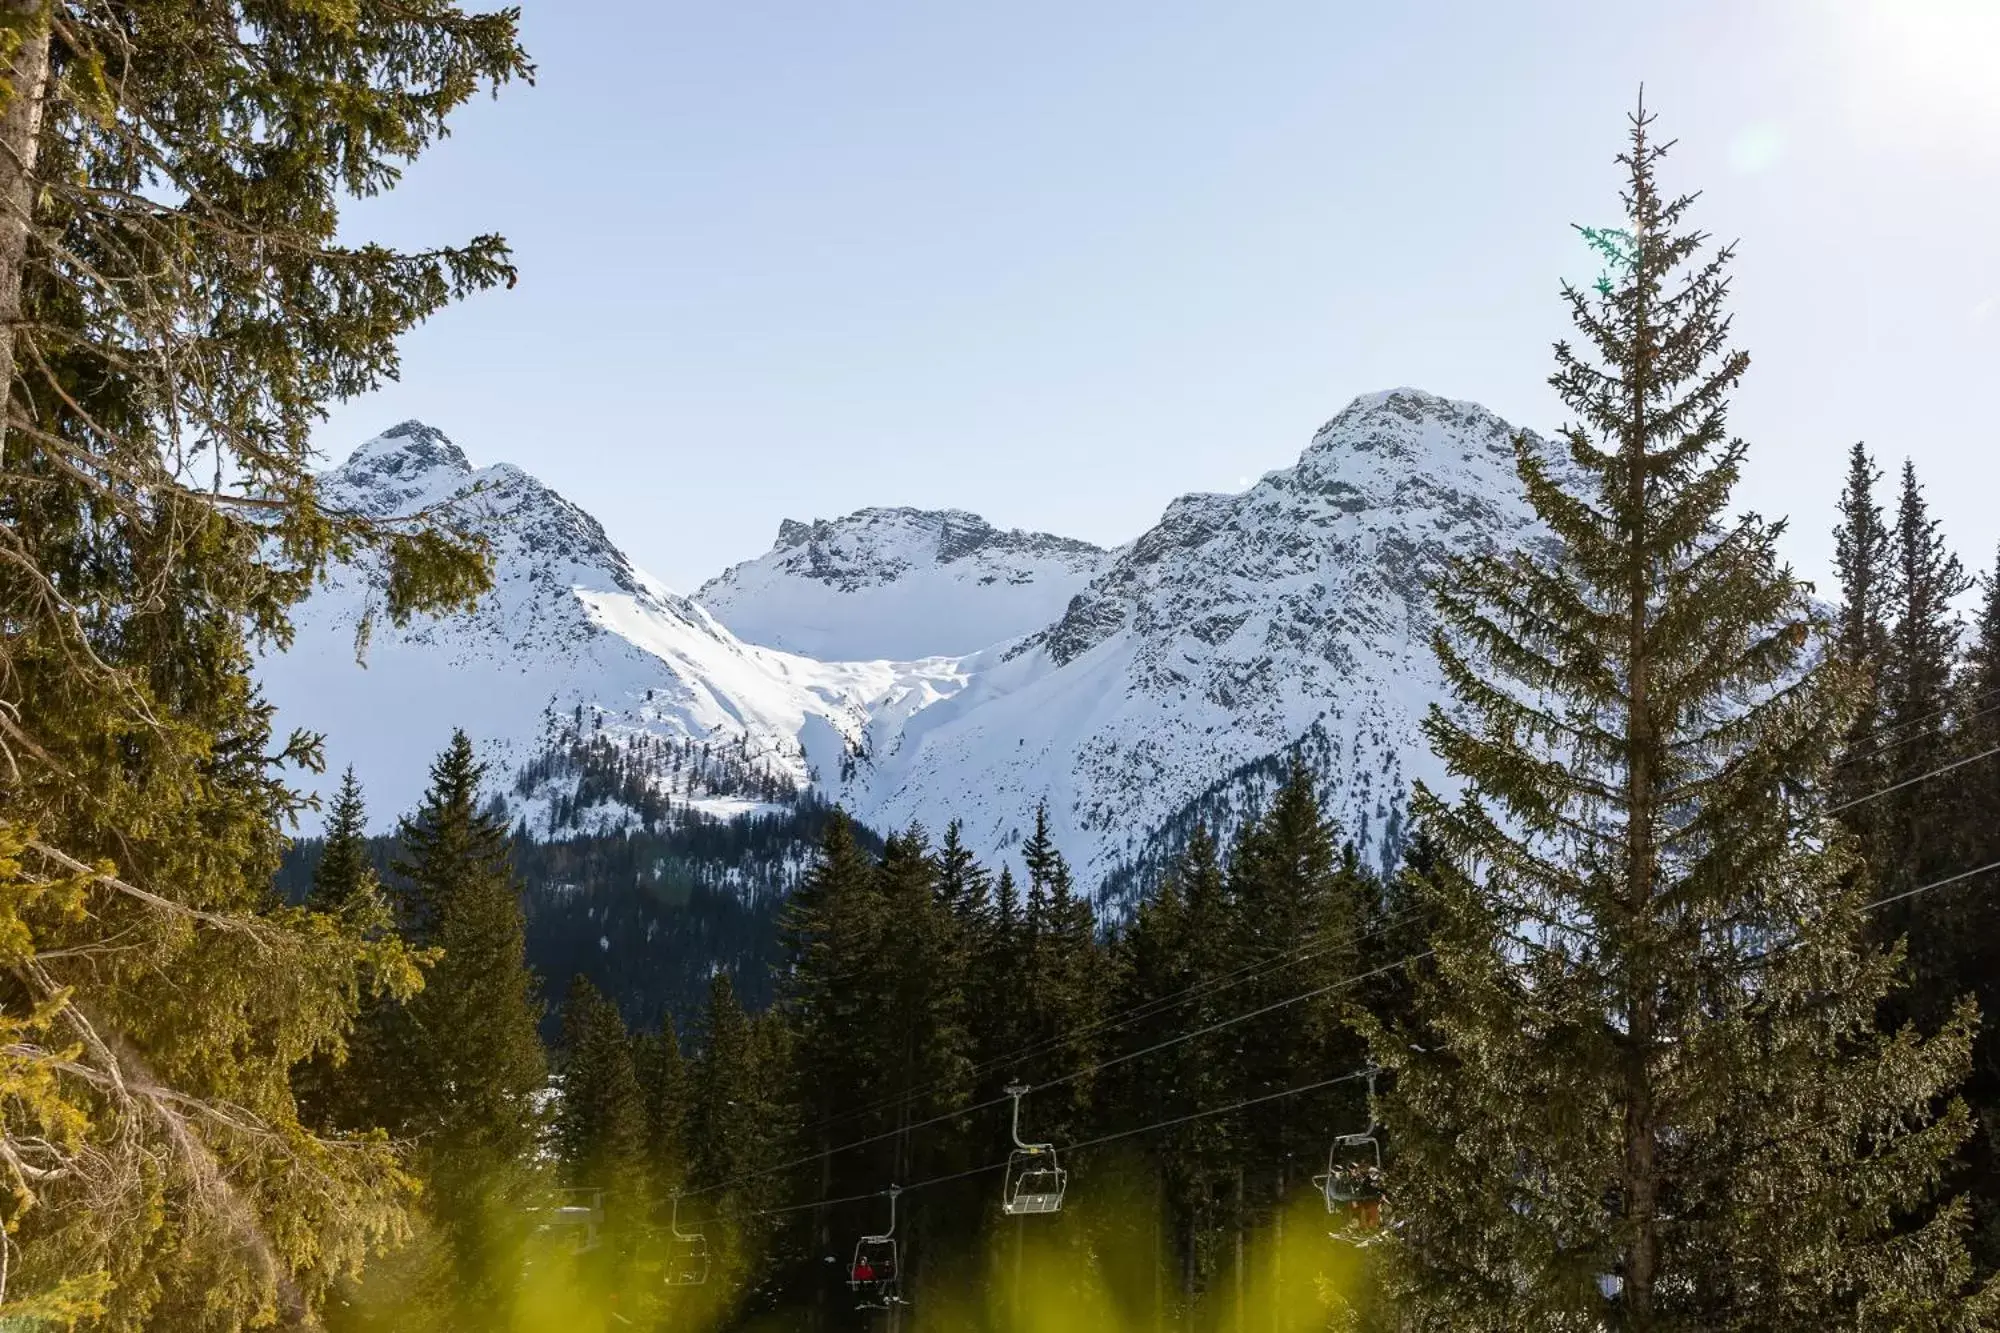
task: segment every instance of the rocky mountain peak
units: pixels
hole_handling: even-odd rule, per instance
[[[1455,451],[1461,455],[1468,446],[1499,458],[1510,458],[1514,428],[1478,403],[1448,399],[1416,389],[1402,388],[1361,395],[1319,429],[1301,459],[1301,466],[1311,472],[1340,467],[1341,461],[1372,457],[1387,462],[1414,464],[1442,461]],[[1440,457],[1437,449],[1447,436],[1453,448]]]
[[[886,580],[926,558],[947,563],[990,549],[1013,551],[1059,551],[1082,555],[1102,555],[1101,549],[1086,542],[1045,533],[997,528],[981,515],[960,509],[929,510],[906,506],[865,508],[836,519],[782,520],[772,552],[786,552],[808,547],[812,559],[798,571],[809,577],[843,584],[850,590],[861,583]]]
[[[390,428],[359,446],[344,463],[325,475],[326,487],[341,501],[376,516],[406,512],[463,484],[474,472],[465,454],[441,431],[414,419]]]
[[[641,577],[595,518],[523,469],[505,462],[474,470],[463,452],[441,431],[413,419],[396,425],[360,446],[342,465],[325,475],[323,486],[333,502],[382,518],[431,510],[446,522],[480,531],[492,544],[503,576],[513,569],[539,569],[544,578],[592,583],[604,581],[625,592],[639,592]]]
[[[962,510],[874,506],[831,520],[784,520],[770,552],[727,570],[698,591],[695,598],[746,640],[824,659],[877,660],[962,655],[1029,632],[1047,623],[1101,565],[1107,554],[1089,543],[1045,533],[999,528],[978,514]]]
[[[343,472],[369,471],[379,475],[412,476],[422,472],[446,471],[465,475],[473,470],[465,454],[444,432],[412,418],[390,428],[357,448],[341,468]]]

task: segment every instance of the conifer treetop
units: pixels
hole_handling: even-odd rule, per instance
[[[1664,196],[1657,175],[1667,152],[1642,104],[1619,160],[1633,262],[1607,294],[1562,287],[1579,340],[1556,344],[1553,384],[1574,416],[1555,455],[1517,438],[1517,471],[1554,546],[1460,561],[1442,581],[1436,651],[1456,705],[1432,709],[1425,732],[1464,792],[1455,802],[1420,787],[1414,809],[1437,854],[1416,886],[1430,914],[1432,956],[1415,976],[1412,1025],[1370,1032],[1376,1058],[1396,1075],[1388,1131],[1398,1147],[1391,1282],[1414,1322],[1628,1330],[1949,1325],[1966,1317],[1961,1203],[1938,1205],[1909,1237],[1891,1219],[1928,1203],[1967,1120],[1947,1091],[1966,1068],[1969,1015],[1959,1012],[1932,1041],[1876,1033],[1877,1006],[1896,984],[1898,957],[1865,942],[1852,846],[1824,808],[1831,758],[1855,711],[1857,673],[1838,654],[1808,658],[1816,613],[1774,545],[1783,525],[1730,507],[1746,446],[1727,431],[1728,397],[1750,362],[1730,341],[1727,268],[1733,252],[1688,225],[1694,196]]]

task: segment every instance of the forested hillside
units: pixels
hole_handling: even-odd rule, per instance
[[[516,826],[510,840],[511,863],[521,891],[529,965],[546,982],[584,974],[635,1027],[654,1027],[666,1012],[690,1012],[706,997],[710,976],[720,968],[738,978],[744,1003],[755,1010],[769,1006],[780,949],[779,918],[792,891],[808,870],[831,811],[808,802],[781,814],[750,815],[727,821],[693,817],[610,835],[579,834],[559,841],[536,840]],[[288,849],[275,880],[288,900],[304,900],[327,852],[324,836],[296,839]],[[392,893],[404,887],[395,866],[405,853],[396,834],[363,836],[359,854]],[[544,1035],[554,1042],[559,1020],[553,1006],[543,1023]],[[881,839],[857,829],[869,847],[878,848]]]

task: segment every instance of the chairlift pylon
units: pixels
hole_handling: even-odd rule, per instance
[[[706,1283],[709,1272],[710,1256],[705,1234],[698,1228],[691,1232],[682,1230],[680,1222],[681,1190],[675,1189],[671,1194],[672,1204],[666,1273],[666,1284],[672,1286],[702,1285]]]
[[[864,1236],[858,1241],[849,1270],[848,1284],[859,1296],[858,1309],[886,1309],[893,1305],[905,1303],[901,1290],[902,1271],[895,1233],[897,1200],[902,1190],[892,1183],[886,1191],[889,1202],[889,1224],[882,1233]]]
[[[1002,1212],[1008,1215],[1049,1214],[1060,1211],[1066,1189],[1067,1171],[1060,1164],[1054,1145],[1046,1143],[1028,1143],[1023,1140],[1020,1129],[1021,1100],[1029,1089],[1024,1084],[1012,1084],[1004,1090],[1013,1100],[1012,1129],[1014,1148],[1009,1157],[1003,1185]]]
[[[1377,1068],[1367,1069],[1369,1121],[1362,1132],[1336,1135],[1330,1148],[1327,1173],[1313,1178],[1322,1193],[1328,1213],[1344,1218],[1342,1228],[1334,1233],[1335,1238],[1367,1245],[1380,1230],[1382,1205],[1386,1192],[1382,1150],[1373,1113]]]

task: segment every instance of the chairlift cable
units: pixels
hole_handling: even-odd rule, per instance
[[[1409,963],[1429,957],[1433,951],[1427,950],[1216,1022],[1031,1086],[1029,1091],[1041,1091],[1071,1083],[1080,1078],[1284,1008],[1387,973]],[[956,1108],[933,1117],[732,1177],[716,1184],[687,1192],[688,1198],[715,1192],[742,1182],[789,1169],[961,1117],[1008,1102],[1011,1098],[1005,1094],[961,1108]]]
[[[1428,949],[1380,966],[1204,1026],[1140,1049],[1122,1054],[1036,1085],[1032,1090],[1039,1091],[1067,1084],[1083,1077],[1246,1021],[1390,972],[1411,963],[1431,957],[1436,951]]]
[[[1878,790],[1824,809],[1822,814],[1835,814],[1936,777],[1986,758],[2000,754],[2000,744],[1974,755],[1960,759]]]
[[[1066,1152],[1082,1151],[1115,1141],[1315,1091],[1361,1078],[1368,1071],[1358,1071],[1248,1098],[1223,1106],[1210,1108],[1085,1140],[1065,1147]],[[776,1215],[885,1197],[887,1189],[859,1194],[814,1200],[809,1202],[747,1211],[746,1216]],[[1006,1162],[1001,1160],[921,1180],[898,1188],[903,1194],[980,1175],[1004,1170]]]
[[[690,1195],[713,1193],[743,1182],[790,1169],[893,1138],[1007,1102],[1009,1097],[1003,1096],[955,1109],[933,1117],[845,1143],[773,1165],[745,1172],[720,1182],[691,1191]]]
[[[1034,1058],[1080,1037],[1121,1030],[1201,995],[1226,991],[1257,977],[1310,959],[1317,952],[1326,952],[1376,936],[1418,914],[1418,909],[1411,908],[1392,914],[1335,944],[1312,940],[1274,956],[1253,960],[1217,977],[1205,979],[1166,996],[1156,997],[1099,1019],[1083,1027],[1039,1039],[1013,1051],[991,1057],[969,1068],[963,1075],[946,1077],[855,1109],[834,1114],[804,1128],[801,1133],[918,1101],[957,1077],[975,1078],[1009,1062]],[[1824,814],[1836,814],[2000,753],[2000,745],[1911,778],[1824,809]],[[1006,1098],[995,1098],[921,1123],[930,1124],[1002,1103]],[[1870,736],[1942,716],[1951,710],[1943,709],[1919,718],[1877,729]],[[1998,687],[1972,697],[1972,702],[2000,693]],[[2000,704],[1994,704],[1968,717],[2000,711]],[[1892,743],[1889,749],[1919,737],[1912,736]],[[870,1138],[847,1146],[860,1146],[880,1139]]]
[[[1194,1112],[1131,1129],[1117,1131],[1068,1145],[1064,1151],[1079,1152],[1118,1140],[1341,1084],[1365,1077],[1373,1070],[1362,1070],[1242,1100],[1225,1106]],[[1865,912],[2000,869],[2000,860],[1866,903],[1858,910]],[[815,1200],[804,1203],[748,1211],[751,1216],[776,1215],[882,1197],[887,1191],[872,1192]],[[900,1188],[904,1193],[1006,1169],[1005,1159],[926,1179]],[[1430,956],[1435,951],[1426,951],[1380,968],[1377,973]],[[1060,1080],[1039,1085],[1044,1088],[1057,1086]]]
[[[2000,695],[2000,686],[1995,686],[1962,699],[1958,699],[1911,719],[1886,721],[1855,737],[1849,738],[1849,744],[1870,740],[1903,729],[1947,717],[1956,709],[1965,705],[1979,703],[1989,698]]]
[[[1228,1105],[1186,1114],[1132,1129],[1117,1131],[1068,1146],[1067,1151],[1077,1152],[1122,1139],[1290,1097],[1357,1080],[1365,1076],[1370,1071],[1356,1071],[1311,1083],[1243,1099]]]
[[[1417,916],[1420,909],[1408,908],[1389,914],[1374,924],[1332,943],[1322,934],[1282,952],[1246,962],[1229,972],[1191,984],[1179,991],[1150,999],[1098,1019],[1082,1027],[1038,1039],[1018,1049],[988,1058],[969,1068],[965,1075],[974,1078],[1004,1064],[1041,1055],[1079,1037],[1123,1029],[1202,995],[1223,992],[1253,979],[1309,959],[1319,953],[1355,944],[1380,934]],[[837,1113],[805,1127],[805,1132],[916,1100],[950,1081],[942,1078],[853,1110]]]
[[[1916,740],[1935,738],[1936,732],[1917,732],[1872,748],[1862,753],[1849,755],[1835,762],[1831,767],[1836,771],[1856,763],[1867,761]],[[2000,710],[2000,703],[1995,703],[1968,713],[1948,719],[1960,725],[1991,714]],[[2000,686],[1962,701],[1966,703],[1975,703],[1989,696],[2000,694]],[[1898,726],[1909,725],[1945,716],[1950,710],[1946,709]],[[1868,738],[1856,738],[1857,742]]]
[[[1907,890],[1884,896],[1863,905],[1859,910],[1866,912],[1993,871],[2000,870],[2000,861],[1993,861],[1985,865],[1965,871]]]
[[[970,1067],[962,1077],[975,1078],[1009,1062],[1035,1058],[1078,1038],[1123,1029],[1200,996],[1222,992],[1323,953],[1363,942],[1419,915],[1419,908],[1405,908],[1335,942],[1320,936],[1273,955],[1251,960],[1221,975],[1193,983],[1179,991],[1140,1002],[1075,1029],[1041,1038],[1009,1052],[988,1058]],[[918,1100],[959,1076],[947,1076],[863,1106],[828,1116],[801,1129],[802,1133]]]

